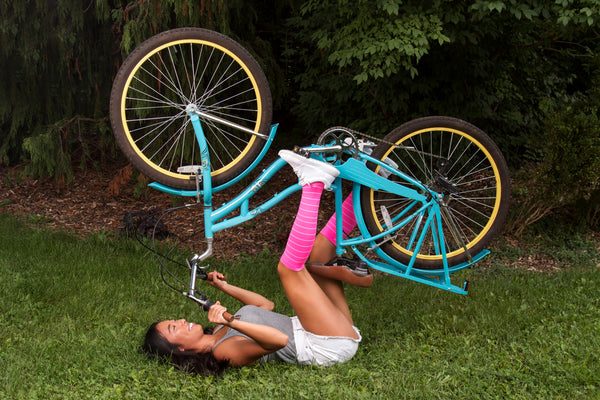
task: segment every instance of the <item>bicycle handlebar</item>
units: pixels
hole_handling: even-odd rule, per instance
[[[239,319],[239,317],[234,316],[227,312],[224,312],[222,315],[225,320],[229,322],[231,322],[235,319]],[[208,311],[214,304],[209,300],[205,300],[205,304],[202,305],[203,309],[206,311]]]
[[[183,294],[187,297],[193,300],[199,304],[202,308],[204,311],[208,311],[214,304],[210,300],[206,299],[202,299],[195,297],[195,296],[185,292]],[[233,315],[227,312],[223,312],[223,317],[226,321],[231,322],[235,319],[239,319],[239,317]]]

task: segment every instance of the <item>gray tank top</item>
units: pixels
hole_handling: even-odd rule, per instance
[[[246,305],[239,309],[235,315],[240,317],[241,322],[242,321],[269,326],[277,329],[287,335],[289,339],[287,345],[281,349],[262,357],[259,362],[266,362],[274,360],[278,360],[289,363],[296,363],[297,359],[293,328],[291,318],[287,316],[263,309],[259,307],[251,305]],[[229,328],[224,337],[215,344],[212,349],[216,348],[220,343],[229,338],[236,336],[240,336],[248,338],[248,336],[231,328]]]

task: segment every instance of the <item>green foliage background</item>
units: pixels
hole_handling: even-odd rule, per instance
[[[538,105],[544,98],[560,103],[588,88],[590,75],[596,72],[598,36],[594,30],[598,23],[599,1],[457,1],[447,0],[407,1],[382,0],[374,2],[365,0],[353,1],[314,0],[305,2],[298,17],[289,19],[296,33],[295,42],[304,43],[293,55],[311,66],[299,73],[300,101],[295,110],[313,127],[329,126],[339,118],[359,129],[382,129],[387,132],[401,121],[425,115],[437,114],[457,116],[468,120],[483,128],[499,143],[511,163],[520,162],[523,156],[536,159],[540,154],[539,131],[543,125],[545,115]],[[594,7],[583,7],[585,2]]]
[[[584,187],[577,197],[553,204],[549,209],[583,201],[598,209],[593,199],[598,187],[598,133],[594,130],[600,99],[593,91],[599,72],[600,0],[513,0],[495,1],[473,0],[199,0],[0,0],[0,50],[0,166],[26,162],[28,173],[70,182],[75,164],[85,168],[118,156],[108,124],[108,101],[112,80],[123,58],[139,43],[160,31],[183,26],[200,26],[219,31],[239,41],[257,57],[270,81],[275,103],[275,117],[299,142],[313,139],[324,129],[335,124],[382,135],[411,118],[436,114],[456,116],[467,120],[487,131],[500,146],[514,170],[525,165],[540,176],[536,183],[545,184],[565,178],[564,172],[584,168],[576,175],[566,174],[571,188]],[[563,158],[560,154],[575,149],[587,149],[588,163],[572,164],[577,157]],[[578,128],[568,127],[576,112]],[[584,128],[585,135],[564,135]]]

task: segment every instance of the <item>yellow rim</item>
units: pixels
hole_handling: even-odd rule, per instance
[[[262,115],[262,104],[256,80],[244,62],[236,55],[226,48],[211,41],[191,39],[184,39],[170,42],[158,47],[141,59],[132,70],[128,77],[122,94],[121,103],[121,120],[125,134],[132,148],[143,161],[149,166],[163,174],[178,179],[189,180],[189,176],[176,173],[165,169],[157,165],[150,160],[139,150],[132,137],[126,123],[125,106],[127,90],[135,74],[143,63],[149,58],[167,47],[173,46],[184,43],[191,43],[210,46],[215,48],[225,53],[234,59],[244,70],[250,79],[256,95],[257,107],[257,120],[254,129],[255,133],[259,131]],[[233,160],[228,164],[221,168],[212,172],[212,176],[225,172],[237,164],[246,155],[256,139],[256,136],[252,136],[244,150]]]
[[[476,245],[487,233],[496,219],[500,205],[501,195],[502,190],[499,171],[497,166],[492,156],[480,142],[469,135],[461,131],[449,128],[441,127],[433,127],[414,132],[409,135],[402,138],[401,140],[404,141],[414,136],[427,131],[443,131],[455,133],[469,139],[473,143],[484,153],[492,166],[497,185],[496,190],[496,199],[492,214],[483,230],[472,240],[467,245],[468,250]],[[424,255],[418,254],[416,258],[423,260],[441,260],[442,255]],[[410,257],[414,254],[406,249],[394,242],[393,246]],[[446,258],[451,258],[463,252],[462,248],[446,254]],[[382,232],[384,228],[376,217],[375,210],[372,210],[376,224]],[[393,147],[387,151],[383,157],[384,160],[393,150]],[[373,190],[371,190],[370,198],[371,204],[374,204]],[[400,140],[394,144],[400,146]]]

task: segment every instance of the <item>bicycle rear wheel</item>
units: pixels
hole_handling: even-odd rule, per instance
[[[134,50],[124,62],[114,81],[110,101],[111,124],[118,144],[133,165],[150,178],[173,188],[192,190],[196,187],[191,171],[202,165],[199,149],[190,119],[186,112],[188,106],[195,105],[199,110],[268,136],[271,121],[272,109],[271,94],[266,77],[256,60],[237,42],[219,33],[199,28],[181,28],[163,32],[150,38]],[[213,186],[224,184],[240,174],[255,160],[266,141],[259,137],[227,125],[200,118],[209,148]]]
[[[468,260],[469,255],[475,255],[485,248],[501,228],[508,212],[510,191],[509,173],[505,160],[497,146],[483,131],[462,120],[446,117],[427,117],[411,121],[390,132],[371,154],[379,160],[392,161],[398,165],[398,169],[442,196],[441,208],[446,210],[441,217],[446,256],[450,267]],[[361,190],[361,208],[367,229],[371,235],[380,234],[391,223],[395,225],[415,213],[418,207],[411,199],[403,198],[363,186]],[[415,239],[422,231],[425,213],[422,220],[417,216],[380,245],[380,250],[390,257],[407,265],[416,250]],[[433,270],[443,268],[443,257],[439,245],[437,227],[426,230],[423,243],[417,252],[414,268]],[[425,192],[414,185],[402,180],[403,185]],[[392,174],[387,178],[401,181],[400,177]]]

